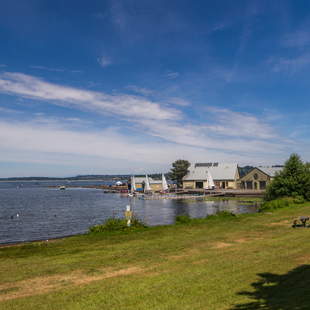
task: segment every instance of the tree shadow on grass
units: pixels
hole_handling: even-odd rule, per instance
[[[236,305],[230,310],[237,309],[270,309],[274,310],[287,309],[293,310],[310,309],[310,265],[303,265],[296,268],[283,275],[279,275],[270,273],[257,274],[262,278],[251,284],[255,291],[246,292],[246,291],[237,294],[250,297],[253,301],[249,303]]]

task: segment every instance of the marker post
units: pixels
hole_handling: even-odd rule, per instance
[[[131,223],[132,213],[130,209],[130,205],[127,205],[126,208],[125,216],[127,221],[127,226],[130,227]]]

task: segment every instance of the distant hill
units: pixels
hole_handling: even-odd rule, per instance
[[[54,181],[63,180],[74,181],[85,180],[83,181],[90,180],[122,180],[127,179],[131,176],[126,174],[127,175],[80,175],[72,177],[57,178],[55,177],[35,177],[37,176],[29,177],[18,177],[4,178],[0,178],[0,181]]]
[[[128,180],[132,176],[128,174],[123,174],[125,175],[80,175],[72,177],[57,178],[55,177],[35,177],[37,176],[29,177],[16,177],[4,178],[0,178],[0,181],[65,181],[79,181],[100,180]],[[148,174],[148,176],[154,179],[161,179],[161,174],[157,173],[153,174]],[[146,176],[144,175],[146,174],[142,175],[140,176]]]

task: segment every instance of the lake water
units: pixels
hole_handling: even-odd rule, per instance
[[[130,205],[133,213],[141,219],[146,219],[150,226],[174,224],[175,215],[186,214],[194,218],[203,217],[216,213],[220,210],[228,210],[234,213],[254,213],[258,211],[259,206],[251,204],[241,204],[233,200],[221,202],[211,201],[184,202],[179,200],[144,200],[136,198],[122,197],[118,194],[105,194],[99,189],[77,187],[61,190],[47,187],[64,185],[68,186],[105,185],[112,183],[105,181],[73,181],[69,183],[50,181],[40,181],[36,182],[0,182],[0,244],[23,242],[56,238],[86,233],[90,226],[100,224],[109,217],[125,218],[126,205]]]

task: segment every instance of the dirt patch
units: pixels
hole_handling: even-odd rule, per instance
[[[273,226],[286,226],[288,224],[292,224],[293,222],[294,221],[285,220],[280,222],[275,223],[271,223],[268,225]]]
[[[209,259],[200,259],[200,260],[193,262],[192,261],[192,265],[203,265],[209,262]]]
[[[33,295],[41,294],[60,289],[65,286],[70,285],[82,285],[101,280],[107,278],[129,275],[135,273],[141,273],[146,271],[138,267],[132,267],[116,271],[104,269],[98,269],[102,274],[89,275],[82,272],[75,273],[64,275],[55,275],[51,276],[37,277],[33,279],[6,284],[0,285],[0,302],[7,300],[15,299]]]
[[[221,248],[233,246],[233,245],[232,243],[228,243],[220,242],[211,247],[212,249],[216,249]]]

